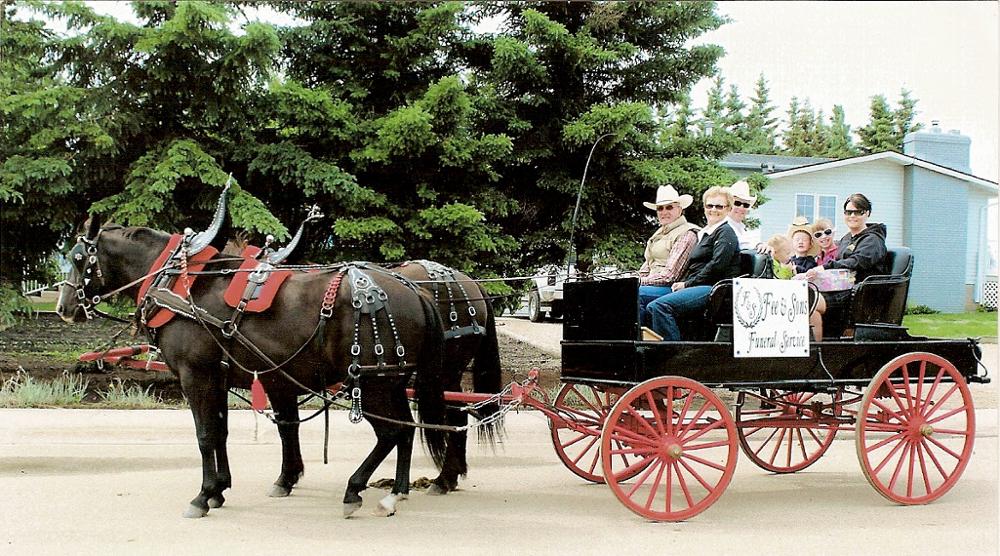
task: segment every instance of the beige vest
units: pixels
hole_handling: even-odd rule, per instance
[[[644,254],[646,266],[651,274],[657,274],[666,272],[666,265],[669,254],[677,240],[689,231],[700,229],[696,225],[689,223],[682,214],[675,221],[668,225],[660,228],[651,236],[647,242]]]

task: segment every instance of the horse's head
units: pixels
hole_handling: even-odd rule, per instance
[[[122,288],[147,273],[150,265],[168,238],[167,234],[146,228],[123,228],[119,226],[100,227],[100,219],[96,215],[90,221],[85,234],[80,235],[68,255],[71,267],[67,280],[62,284],[56,308],[57,314],[66,322],[82,322],[94,318],[94,307],[106,298],[123,291],[129,291],[137,286]]]

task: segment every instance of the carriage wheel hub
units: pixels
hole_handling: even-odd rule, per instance
[[[683,453],[683,449],[680,444],[675,443],[671,443],[664,446],[663,451],[664,455],[669,458],[674,459],[679,459]]]
[[[929,437],[933,435],[934,431],[933,427],[928,424],[923,424],[919,429],[919,434],[925,437]]]

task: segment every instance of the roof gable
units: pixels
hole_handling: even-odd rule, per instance
[[[986,189],[994,193],[998,191],[997,183],[924,160],[892,151],[886,151],[877,153],[849,158],[815,163],[784,170],[776,171],[766,175],[771,179],[779,179],[858,164],[862,164],[880,160],[886,160],[904,166],[916,166],[967,182],[978,187]]]

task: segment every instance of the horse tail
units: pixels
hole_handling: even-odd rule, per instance
[[[479,393],[499,393],[502,389],[502,373],[497,334],[494,308],[485,291],[480,287],[481,294],[486,303],[486,335],[481,340],[474,358],[472,369],[473,373],[473,391]],[[501,417],[490,419],[500,411],[500,403],[491,403],[481,407],[480,420],[487,422],[478,428],[478,437],[480,442],[486,442],[492,447],[503,438],[503,421]]]
[[[419,418],[422,422],[440,425],[445,423],[445,412],[444,387],[446,379],[444,375],[444,326],[436,308],[423,292],[417,292],[425,317],[424,344],[420,355],[421,359],[414,386],[418,401]],[[439,470],[443,467],[447,446],[446,433],[442,430],[437,430],[430,428],[421,428],[421,439]]]

